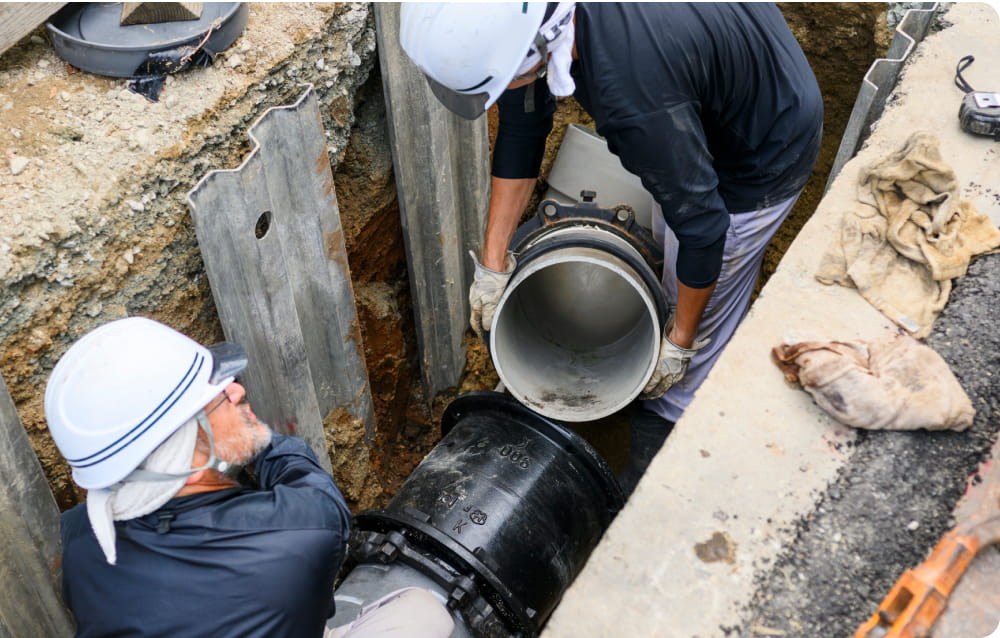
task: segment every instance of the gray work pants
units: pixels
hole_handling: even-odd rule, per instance
[[[684,378],[658,399],[634,402],[631,415],[631,437],[629,461],[619,480],[627,496],[632,492],[676,422],[692,399],[695,392],[704,380],[747,312],[767,245],[798,199],[797,195],[783,202],[749,213],[732,215],[724,249],[722,270],[700,323],[696,340],[710,338],[711,342],[693,357]],[[664,222],[660,207],[654,201],[652,218],[653,236],[664,245],[664,268],[662,285],[669,306],[676,307],[677,292],[676,277],[677,238]]]
[[[660,398],[644,402],[645,408],[658,414],[668,421],[676,422],[692,399],[695,392],[704,380],[747,312],[763,259],[766,247],[797,200],[797,195],[781,203],[752,212],[731,215],[724,248],[722,270],[700,322],[696,341],[708,338],[712,341],[693,357],[684,378],[672,387]],[[664,222],[660,207],[654,201],[652,219],[654,239],[662,240],[664,248],[664,264],[662,285],[669,307],[676,307],[677,294],[676,277],[677,239]]]

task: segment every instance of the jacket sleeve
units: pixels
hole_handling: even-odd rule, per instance
[[[720,275],[725,237],[730,221],[729,213],[718,190],[718,180],[696,102],[685,102],[662,110],[633,116],[618,121],[604,133],[610,148],[621,160],[626,169],[640,177],[644,186],[661,206],[666,222],[678,239],[677,277],[683,284],[695,288],[704,288],[712,284]]]
[[[505,91],[497,101],[499,121],[493,153],[492,173],[495,177],[513,179],[534,178],[538,176],[545,149],[546,139],[552,127],[556,105],[543,78],[526,87]]]
[[[345,538],[349,530],[350,512],[344,498],[331,475],[321,466],[315,453],[302,438],[273,433],[271,443],[256,460],[255,465],[260,489],[273,491],[279,500],[297,501],[304,499],[314,503],[316,508],[326,505],[328,525],[335,528],[339,526]]]

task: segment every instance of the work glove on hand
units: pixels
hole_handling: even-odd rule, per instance
[[[670,330],[669,324],[664,332],[659,353],[659,358],[652,375],[638,398],[646,400],[660,397],[671,387],[682,379],[686,373],[690,359],[702,348],[709,344],[710,338],[694,343],[691,349],[683,348],[674,344],[668,337]]]
[[[495,312],[499,301],[516,265],[516,261],[512,254],[507,257],[507,272],[500,272],[484,267],[477,258],[474,252],[470,250],[470,255],[474,261],[475,267],[474,279],[469,291],[469,298],[471,310],[470,325],[480,339],[484,341],[484,333],[491,328]]]

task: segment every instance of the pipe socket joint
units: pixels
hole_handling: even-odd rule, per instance
[[[597,223],[580,223],[547,231],[521,247],[518,265],[498,304],[489,341],[493,363],[505,387],[521,403],[545,417],[571,422],[594,421],[619,411],[637,397],[653,373],[657,361],[666,306],[656,274],[633,243]]]

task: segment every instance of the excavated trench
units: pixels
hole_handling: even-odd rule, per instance
[[[234,167],[249,148],[244,131],[264,109],[295,93],[298,81],[315,81],[315,58],[332,59],[346,37],[359,61],[343,65],[353,74],[348,90],[338,85],[321,101],[327,130],[336,129],[330,152],[379,432],[370,453],[350,455],[358,441],[338,439],[335,472],[355,510],[385,504],[440,437],[439,417],[451,399],[467,391],[494,388],[499,381],[483,345],[467,334],[468,365],[458,386],[434,398],[422,395],[416,339],[382,89],[374,47],[374,20],[364,5],[340,5],[327,13],[323,33],[296,33],[297,49],[262,78],[269,101],[256,97],[261,78],[245,94],[231,96],[240,117],[221,122],[215,112],[201,116],[208,133],[186,135],[181,145],[149,165],[136,162],[132,189],[151,194],[142,213],[170,221],[168,231],[141,245],[123,235],[105,236],[94,259],[64,251],[79,233],[48,229],[30,246],[0,245],[0,254],[51,253],[34,272],[10,274],[0,259],[0,369],[62,509],[81,501],[45,430],[40,398],[46,376],[65,347],[91,326],[129,313],[150,315],[209,343],[222,337],[187,211],[180,198],[206,170]],[[929,342],[947,360],[965,388],[980,401],[972,435],[862,433],[852,462],[811,518],[800,522],[796,541],[761,582],[750,627],[719,627],[725,635],[849,635],[903,569],[914,564],[950,524],[950,513],[961,493],[955,486],[983,459],[996,432],[1000,396],[988,373],[997,368],[998,339],[988,323],[999,309],[983,306],[981,299],[1000,299],[1000,259],[995,256],[977,261],[957,287]],[[812,180],[766,254],[762,281],[767,278],[819,202],[864,72],[885,50],[892,35],[883,3],[780,3],[780,7],[813,66],[825,100],[824,143]],[[91,135],[84,123],[68,132],[52,124],[32,138],[31,128],[41,126],[38,106],[79,91],[80,77],[59,67],[41,29],[0,57],[0,94],[4,127],[0,139],[5,156],[43,154],[25,142],[64,134],[70,145]],[[577,427],[617,471],[624,464],[628,433],[623,416]],[[561,100],[542,170],[547,175],[567,124],[593,125],[572,99]],[[53,187],[68,191],[85,188],[92,176],[78,168],[48,176]],[[286,4],[256,8],[247,30],[261,26]],[[111,203],[95,207],[95,220],[123,204],[130,187],[125,183]],[[0,184],[3,199],[25,196],[24,185],[6,177]],[[116,93],[121,86],[105,78],[88,78],[99,92]],[[871,566],[863,582],[850,582],[837,573],[856,573],[859,564]],[[98,288],[102,279],[115,282],[118,289],[86,294],[84,284]],[[974,350],[961,347],[972,334],[993,340]],[[57,301],[43,305],[30,300],[54,293]],[[238,48],[248,67],[254,52]],[[126,144],[115,151],[126,156],[137,148]],[[223,61],[220,73],[242,66]],[[84,232],[102,237],[99,223]],[[541,178],[533,205],[546,189]],[[147,228],[140,219],[132,232]]]
[[[887,5],[879,3],[777,3],[810,62],[822,92],[824,103],[824,123],[823,142],[813,174],[796,205],[774,237],[765,254],[761,275],[755,290],[761,289],[796,236],[821,200],[827,180],[854,104],[862,78],[873,61],[884,54],[892,37],[892,28],[887,22]],[[574,424],[575,428],[602,453],[616,472],[621,470],[627,461],[628,422],[625,413],[619,413],[592,423]],[[574,123],[594,128],[594,123],[572,98],[560,99],[553,132],[550,136],[542,166],[542,175],[525,216],[533,214],[547,189],[544,177],[549,172],[567,126]],[[462,384],[463,390],[494,388],[499,380],[484,347],[474,339],[468,341],[469,361]],[[495,134],[496,113],[494,108],[490,113],[491,140]]]
[[[54,362],[69,343],[92,326],[125,314],[147,314],[209,343],[222,337],[182,193],[208,170],[235,166],[250,148],[244,132],[263,109],[293,97],[299,82],[316,81],[331,143],[331,156],[376,414],[378,440],[370,454],[339,454],[334,463],[351,501],[359,508],[385,503],[440,436],[436,421],[451,398],[465,391],[494,388],[498,380],[484,347],[468,335],[468,364],[459,386],[436,397],[424,397],[419,382],[416,342],[381,84],[373,43],[374,19],[364,4],[324,8],[325,32],[308,33],[306,26],[291,26],[293,48],[242,94],[232,94],[228,113],[203,112],[180,141],[147,160],[152,134],[140,127],[148,124],[156,134],[166,123],[142,121],[156,111],[122,90],[122,83],[62,67],[41,28],[0,57],[0,92],[4,98],[4,155],[38,157],[25,174],[37,170],[46,195],[53,190],[54,206],[83,207],[95,211],[69,230],[41,215],[12,213],[17,225],[38,232],[23,241],[16,231],[4,239],[4,254],[27,259],[23,270],[4,268],[0,340],[3,346],[0,368],[62,508],[81,500],[45,431],[40,390]],[[825,100],[824,144],[813,179],[767,253],[765,279],[818,202],[864,71],[884,50],[892,33],[885,23],[885,4],[791,3],[779,5],[815,69]],[[185,81],[233,92],[224,76],[230,69],[246,74],[253,65],[265,67],[283,24],[275,12],[305,13],[312,7],[284,5],[255,5],[246,33],[215,66],[221,78],[194,75],[169,79],[164,102],[175,111],[192,99]],[[624,461],[627,433],[620,418],[579,427],[616,470]],[[570,97],[561,101],[542,169],[547,174],[567,124],[593,124]],[[86,148],[102,136],[124,138],[102,161],[80,150],[63,171],[61,162],[41,159],[55,150]],[[33,197],[23,175],[0,181],[4,200]],[[127,205],[129,232],[104,227],[105,222]],[[339,58],[351,58],[333,84],[314,73],[336,65]],[[50,104],[67,112],[72,126],[60,126],[57,118],[38,118]],[[116,183],[113,170],[125,166],[133,173]],[[355,441],[344,441],[342,451],[358,447]],[[546,187],[542,177],[533,206]]]

